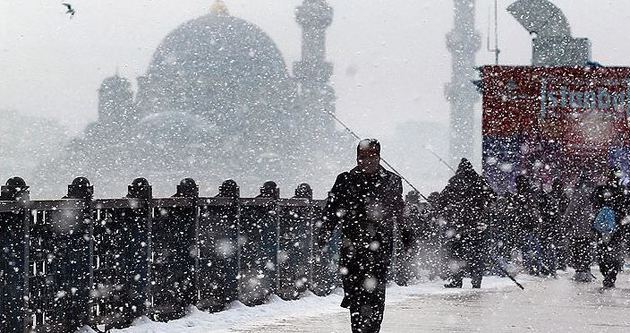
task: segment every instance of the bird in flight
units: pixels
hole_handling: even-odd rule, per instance
[[[63,3],[61,4],[67,8],[66,14],[69,14],[71,19],[73,18],[76,13],[75,9],[73,8],[71,4],[67,3]]]

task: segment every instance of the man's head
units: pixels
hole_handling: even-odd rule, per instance
[[[410,190],[406,196],[406,202],[416,204],[420,202],[420,196],[418,191],[412,190],[411,192]]]
[[[372,174],[377,173],[380,167],[380,143],[375,139],[365,139],[360,142],[357,147],[357,164],[361,171],[368,174]]]
[[[427,200],[430,205],[435,205],[439,202],[440,196],[440,192],[433,192],[428,196]]]

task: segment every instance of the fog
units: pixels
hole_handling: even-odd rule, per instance
[[[74,18],[70,19],[60,1],[3,1],[0,5],[0,111],[56,119],[68,129],[68,136],[78,135],[88,123],[97,119],[97,90],[103,79],[117,72],[133,81],[145,72],[155,50],[167,33],[186,21],[208,13],[212,0],[169,1],[161,0],[116,1],[112,0],[70,0],[77,12]],[[450,79],[450,56],[445,46],[445,35],[453,26],[452,0],[328,0],[335,11],[334,23],[328,31],[327,58],[335,67],[333,82],[337,95],[337,114],[361,135],[383,138],[386,143],[413,140],[397,134],[410,132],[396,129],[410,122],[436,122],[446,125],[448,120],[448,105],[444,97],[444,86]],[[572,27],[574,37],[590,37],[593,47],[593,59],[605,65],[629,65],[625,28],[630,12],[630,5],[625,1],[555,0],[555,4],[564,11]],[[298,0],[225,0],[231,15],[243,18],[259,26],[272,37],[283,54],[289,69],[300,56],[301,29],[294,19],[294,10],[302,2]],[[499,4],[500,64],[528,64],[531,56],[530,35],[504,10],[512,1],[501,0]],[[494,63],[494,55],[487,51],[485,43],[491,0],[477,1],[478,32],[483,36],[483,46],[477,57],[478,65]],[[424,163],[438,163],[408,155],[392,157],[396,163],[405,165],[405,170]],[[12,170],[0,170],[0,176],[6,178]],[[431,183],[414,174],[414,180],[421,183]],[[0,146],[8,144],[6,139],[0,138]]]

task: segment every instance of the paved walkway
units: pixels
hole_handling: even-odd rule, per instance
[[[387,305],[382,333],[425,332],[620,332],[630,332],[630,274],[621,275],[616,290],[600,291],[601,277],[597,274],[598,280],[591,284],[577,284],[569,280],[569,275],[562,276],[556,280],[535,280],[526,284],[525,291],[514,288],[475,291],[471,290],[456,294],[434,295],[412,295],[403,302]],[[280,319],[275,322],[263,325],[232,330],[241,333],[301,332],[310,333],[350,332],[348,313],[337,313],[315,318],[298,318]]]

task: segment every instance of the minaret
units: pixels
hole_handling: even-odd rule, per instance
[[[474,106],[479,97],[472,82],[475,78],[476,54],[480,48],[480,36],[475,30],[475,0],[454,0],[455,17],[453,30],[447,34],[447,47],[452,56],[452,78],[446,89],[446,97],[450,104],[450,159],[456,165],[462,157],[472,158],[474,151]]]
[[[331,25],[333,17],[333,10],[325,0],[304,0],[302,5],[296,9],[296,22],[301,25],[303,30],[302,47],[302,59],[294,64],[294,74],[300,85],[303,106],[309,118],[309,126],[316,131],[316,135],[333,133],[335,127],[334,120],[325,113],[335,113],[335,92],[330,83],[333,71],[333,65],[326,61],[326,29]]]
[[[103,124],[113,124],[121,126],[129,123],[133,115],[133,93],[130,82],[126,79],[121,77],[117,73],[116,75],[105,79],[102,83],[98,91],[98,104],[99,122]]]

